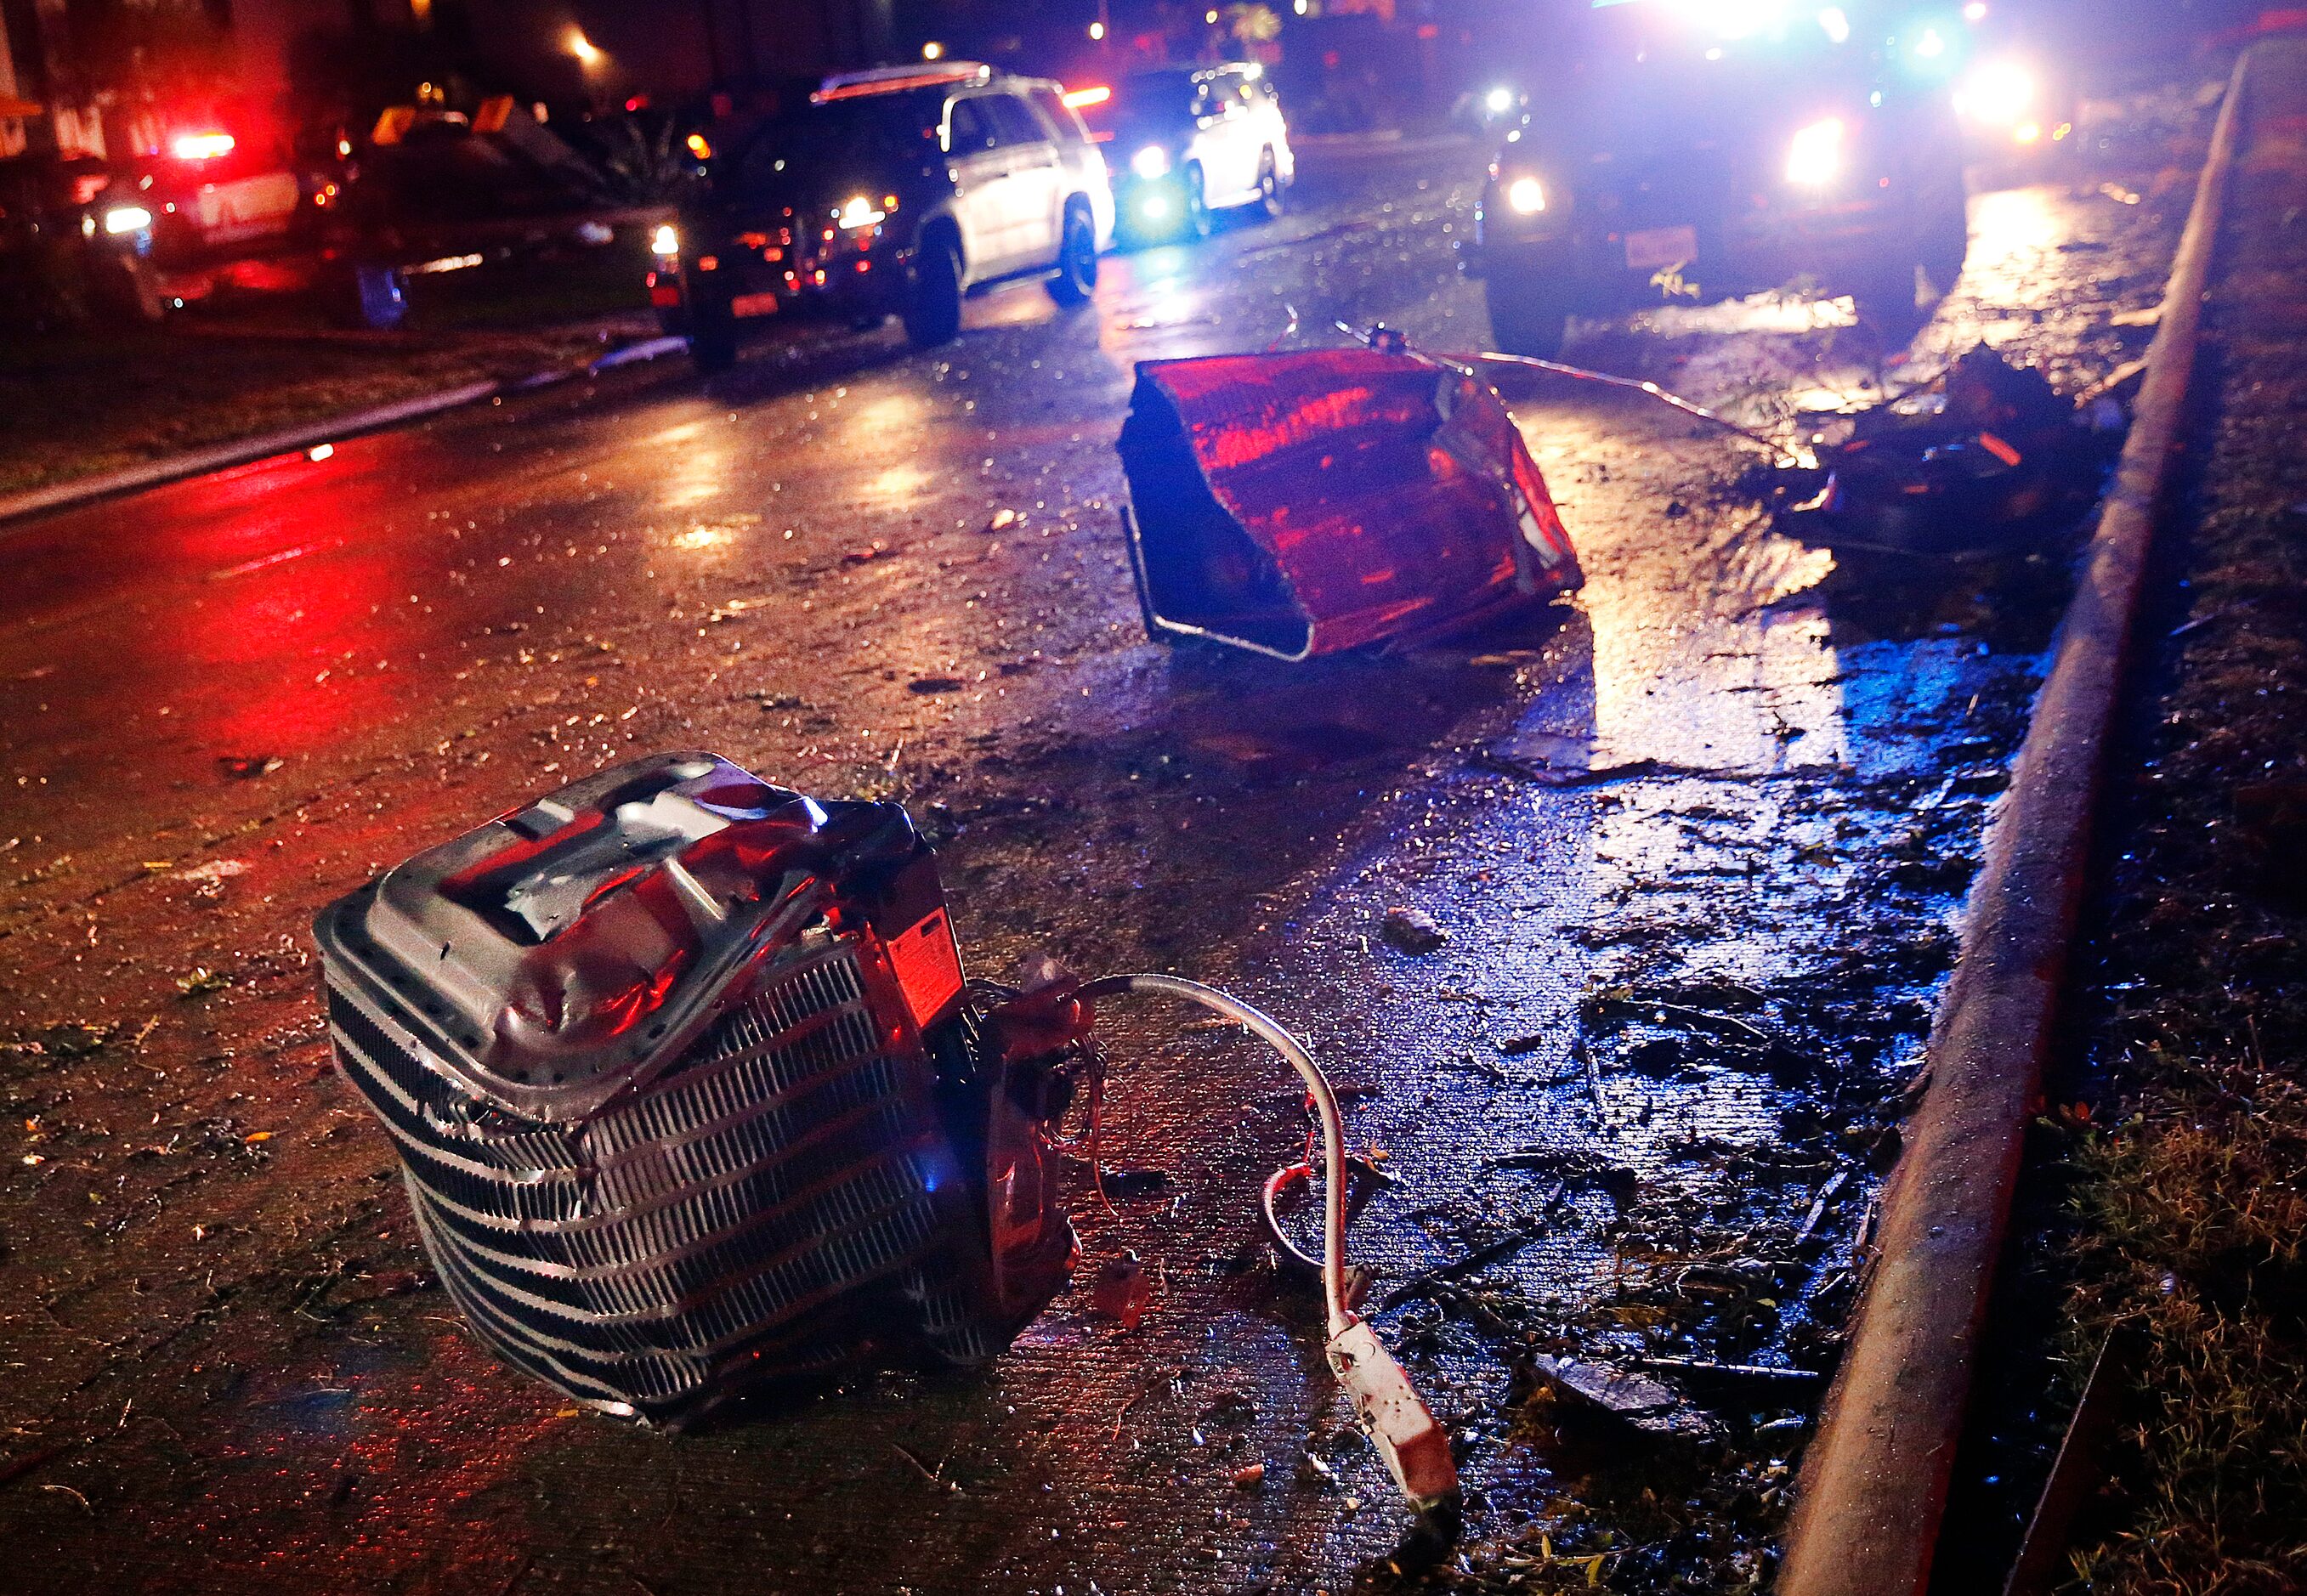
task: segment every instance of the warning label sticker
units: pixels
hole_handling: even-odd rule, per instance
[[[956,948],[945,911],[939,908],[890,940],[887,945],[891,966],[917,1025],[926,1026],[962,989],[963,978]]]

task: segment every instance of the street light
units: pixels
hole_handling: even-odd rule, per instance
[[[579,29],[571,28],[568,39],[568,49],[583,68],[589,71],[598,66],[605,58],[605,53],[591,42]]]
[[[922,47],[922,55],[924,60],[934,62],[941,58],[944,53],[944,47],[941,43],[932,40],[923,44]]]
[[[1105,36],[1105,25],[1101,21],[1093,21],[1088,25],[1088,36],[1092,41],[1102,41]]]

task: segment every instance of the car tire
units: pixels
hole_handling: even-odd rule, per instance
[[[1284,192],[1279,177],[1278,168],[1273,150],[1269,148],[1262,152],[1258,167],[1257,179],[1260,209],[1266,218],[1278,218],[1282,213],[1284,206]]]
[[[734,316],[725,308],[691,303],[689,315],[688,352],[692,364],[700,373],[713,374],[727,371],[735,364],[737,354],[737,328]]]
[[[933,236],[922,245],[909,271],[908,297],[902,316],[908,338],[916,347],[929,348],[952,341],[959,333],[962,316],[961,262],[957,252],[944,238]]]
[[[1064,217],[1056,274],[1047,283],[1048,292],[1060,305],[1076,306],[1087,302],[1096,285],[1098,269],[1094,223],[1087,206],[1077,201],[1068,205]]]
[[[1205,185],[1202,170],[1197,165],[1188,166],[1185,176],[1185,234],[1196,240],[1209,238],[1213,226],[1213,217],[1206,201]]]
[[[1557,358],[1565,341],[1569,315],[1567,302],[1558,287],[1547,280],[1494,272],[1485,279],[1484,291],[1497,346],[1500,352],[1548,360]]]

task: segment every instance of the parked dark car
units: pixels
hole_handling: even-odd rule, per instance
[[[1755,7],[1707,12],[1655,0],[1634,0],[1587,13],[1532,86],[1528,108],[1497,146],[1463,265],[1483,279],[1496,337],[1506,352],[1548,356],[1559,350],[1570,316],[1711,300],[1789,286],[1855,296],[1863,317],[1895,328],[1914,317],[1918,266],[1943,289],[1958,276],[1968,249],[1962,145],[1943,63],[1919,30],[1900,30],[1902,14],[1862,4],[1778,13],[1779,22],[1737,26]]]
[[[828,79],[803,107],[714,154],[704,192],[657,234],[651,300],[688,337],[695,362],[710,370],[733,360],[739,325],[750,319],[813,310],[870,325],[896,313],[916,346],[942,344],[958,333],[964,294],[987,281],[1040,275],[1060,303],[1084,302],[1095,284],[1098,253],[1112,236],[1113,202],[1102,156],[1054,82],[1001,75],[981,64],[952,64],[928,69],[894,69]]]

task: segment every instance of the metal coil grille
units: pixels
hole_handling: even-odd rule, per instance
[[[875,1020],[855,944],[845,942],[790,960],[656,1079],[583,1122],[562,1127],[511,1116],[471,1099],[426,1057],[419,1032],[330,969],[329,1014],[339,1066],[381,1118],[399,1149],[421,1235],[445,1286],[483,1337],[508,1361],[611,1410],[674,1423],[741,1387],[756,1369],[798,1373],[845,1361],[864,1341],[920,1336],[950,1357],[975,1360],[996,1351],[961,1293],[931,1284],[943,1270],[926,1267],[948,1223],[935,1199],[939,1145],[922,1061]]]

